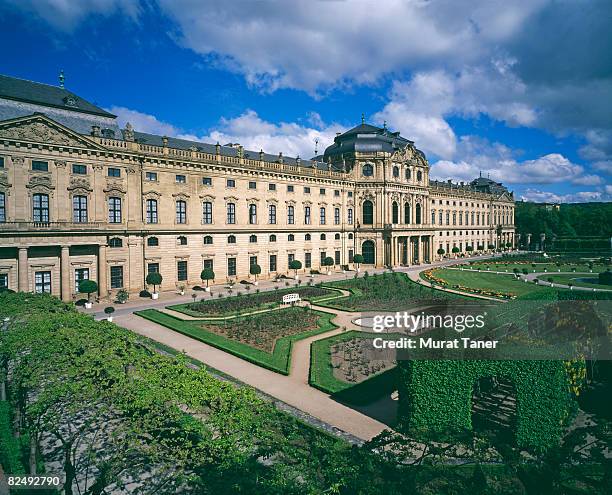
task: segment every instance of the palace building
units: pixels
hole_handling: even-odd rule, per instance
[[[305,271],[320,270],[323,258],[332,257],[337,267],[352,266],[355,253],[364,256],[366,266],[401,266],[428,263],[457,250],[466,254],[514,245],[514,197],[503,185],[482,176],[467,184],[429,180],[429,162],[413,143],[396,132],[362,123],[336,137],[323,154],[310,160],[247,150],[238,144],[211,144],[143,133],[128,124],[121,130],[115,116],[63,88],[0,75],[0,287],[23,291],[50,292],[67,301],[75,298],[79,281],[86,278],[98,281],[101,297],[109,297],[122,287],[132,292],[143,290],[148,272],[159,271],[163,277],[162,290],[201,284],[200,273],[205,266],[213,268],[217,281],[249,279],[250,265],[259,264],[264,279],[288,273],[291,260],[300,260]]]

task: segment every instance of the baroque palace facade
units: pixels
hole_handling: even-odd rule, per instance
[[[366,266],[391,266],[421,264],[441,258],[440,248],[448,255],[456,247],[462,252],[514,245],[514,197],[500,184],[482,177],[466,184],[430,180],[427,158],[412,143],[395,132],[363,123],[336,137],[323,155],[307,160],[245,150],[239,144],[208,144],[137,132],[128,124],[120,130],[115,116],[62,88],[0,75],[0,288],[24,291],[48,291],[67,301],[76,297],[79,279],[87,278],[98,281],[102,298],[124,288],[132,292],[144,289],[146,274],[158,270],[163,276],[162,290],[198,284],[203,267],[213,267],[217,281],[248,279],[251,264],[259,264],[264,278],[288,273],[291,259],[300,260],[306,272],[320,269],[323,258],[332,257],[337,266],[352,265],[354,254],[363,254]]]

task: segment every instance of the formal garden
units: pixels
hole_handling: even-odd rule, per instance
[[[261,313],[247,316],[227,318],[220,320],[184,320],[163,312],[151,309],[137,312],[139,316],[205,343],[221,349],[248,361],[276,372],[288,374],[290,367],[292,345],[294,341],[331,330],[336,327],[331,321],[333,315],[312,310],[302,306],[294,306],[281,309],[275,309]]]

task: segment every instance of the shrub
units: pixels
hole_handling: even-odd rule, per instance
[[[117,293],[116,299],[118,303],[122,304],[126,302],[129,298],[129,294],[127,290],[123,289],[120,289]]]
[[[472,252],[474,250],[473,246],[469,245],[467,246],[466,246],[465,250],[469,252]]]
[[[441,248],[440,247],[437,251],[438,256],[439,255],[443,255],[445,254],[445,250]]]
[[[491,249],[495,249],[495,245],[491,243],[489,243],[487,247],[491,250]]]
[[[354,264],[355,262],[358,266],[358,268],[360,264],[364,263],[364,257],[360,254],[355,254],[353,258]]]
[[[258,264],[254,264],[250,266],[250,274],[255,276],[255,280],[257,280],[257,276],[261,273],[261,268]]]
[[[156,287],[162,283],[163,278],[160,272],[152,272],[147,275],[146,279],[146,283],[150,285],[153,285],[154,291],[155,293],[156,291]]]
[[[330,267],[334,265],[334,260],[333,258],[328,256],[329,257],[324,258],[324,259],[322,262],[323,266],[325,266]]]
[[[111,306],[109,306],[105,308],[104,311],[105,314],[110,315],[114,313],[115,312],[115,308]]]
[[[77,306],[84,306],[84,305],[87,301],[87,299],[80,299],[75,302],[76,307]]]
[[[455,254],[460,252],[460,249],[459,248],[455,246],[455,247],[452,248],[451,252],[454,253],[455,253]]]
[[[201,273],[200,276],[201,280],[206,281],[206,287],[208,287],[209,283],[210,280],[214,280],[215,276],[215,275],[214,271],[210,268],[204,268]]]
[[[151,294],[148,290],[144,289],[146,290],[141,290],[139,294],[139,297],[146,298],[151,298]]]
[[[86,293],[88,296],[88,302],[90,299],[90,295],[98,290],[98,285],[95,281],[84,279],[86,280],[81,280],[79,283],[79,292],[82,293]]]

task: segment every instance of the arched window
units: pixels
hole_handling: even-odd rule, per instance
[[[400,171],[398,166],[394,166],[392,170],[393,176],[395,178],[399,178],[400,172]]]
[[[271,234],[269,237],[269,242],[276,242],[277,238],[275,234]]]
[[[320,236],[320,240],[326,240],[326,236],[325,234],[321,234]]]
[[[157,237],[149,237],[147,240],[147,246],[152,247],[160,246],[159,245],[159,241]]]
[[[274,204],[270,204],[269,207],[269,216],[268,223],[271,224],[276,224],[276,207]]]
[[[421,171],[417,171],[417,173],[416,178],[418,182],[421,182],[422,181],[422,177],[423,175]]]
[[[398,224],[399,222],[399,208],[398,203],[394,201],[392,204],[392,223],[394,224]]]
[[[340,234],[338,233],[336,233],[334,237],[336,241],[337,240],[340,240]]]
[[[305,234],[305,241],[311,241],[311,234]]]
[[[211,236],[204,236],[203,241],[203,242],[205,245],[209,245],[213,244],[213,237]]]
[[[448,210],[446,213],[446,225],[450,225],[450,213]]]
[[[249,238],[249,242],[252,243],[257,243],[257,236],[255,235],[251,235]]]
[[[236,207],[235,203],[227,203],[227,224],[235,224],[236,222]]]
[[[210,202],[204,202],[202,203],[203,207],[203,224],[212,224],[213,222],[212,203]]]
[[[323,225],[326,223],[326,211],[325,207],[321,207],[320,210],[320,224]]]
[[[348,234],[348,239],[351,240],[353,239],[353,234],[351,233]]]
[[[295,239],[295,238],[294,234],[289,234],[288,236],[288,240],[289,242],[293,242]]]
[[[186,222],[186,201],[182,200],[177,200],[176,203],[176,223],[179,224],[185,224]]]
[[[294,206],[290,205],[289,204],[287,211],[287,223],[290,224],[294,224],[295,222],[295,216],[294,212],[295,212]]]
[[[421,204],[419,203],[417,203],[415,207],[415,223],[417,224],[421,224]]]
[[[256,204],[250,204],[249,207],[249,224],[256,224],[257,222],[257,208]]]
[[[109,241],[109,247],[112,248],[119,248],[123,247],[123,243],[121,238],[120,238],[114,237],[116,238],[111,238]]]
[[[375,247],[374,242],[370,240],[365,240],[362,245],[362,255],[364,259],[364,264],[375,264]]]
[[[411,210],[410,203],[406,202],[404,205],[404,224],[410,224],[411,222]]]
[[[178,238],[177,236],[177,243],[182,246],[188,245],[187,244],[187,237],[183,236],[179,236]]]
[[[375,222],[373,222],[374,217],[373,212],[373,205],[372,201],[368,200],[367,200],[363,202],[362,211],[362,220],[364,225],[371,225]]]
[[[230,244],[235,244],[236,242],[236,236],[234,235],[229,235],[227,239],[227,243]]]
[[[452,221],[452,225],[456,225],[457,217],[456,212],[453,212]]]
[[[158,205],[157,200],[153,199],[146,199],[146,217],[147,223],[154,224],[158,223]]]

